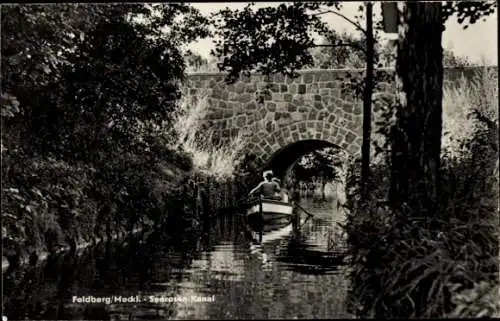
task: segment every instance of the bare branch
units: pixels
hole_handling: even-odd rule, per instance
[[[328,13],[332,13],[338,16],[339,16],[345,20],[350,23],[363,33],[366,37],[367,33],[366,30],[359,24],[339,12],[331,10],[325,10],[327,11],[318,12],[318,13],[311,15],[313,16],[317,16],[322,15]]]

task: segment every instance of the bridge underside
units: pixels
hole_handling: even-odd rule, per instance
[[[282,179],[287,170],[301,157],[313,151],[329,147],[333,147],[340,148],[340,147],[332,143],[322,140],[314,140],[302,140],[288,145],[275,152],[265,164],[264,166],[264,170],[272,169],[275,175],[281,179]]]

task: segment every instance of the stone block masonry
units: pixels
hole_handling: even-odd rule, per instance
[[[364,70],[343,69],[341,70],[317,70],[301,71],[300,76],[294,79],[280,74],[266,76],[257,73],[242,77],[234,84],[224,83],[225,73],[196,73],[188,75],[185,92],[188,96],[196,96],[206,92],[208,96],[209,109],[205,121],[205,126],[215,132],[217,136],[223,139],[241,133],[246,139],[247,146],[246,151],[254,154],[265,163],[267,155],[271,155],[282,148],[301,140],[323,140],[343,148],[355,157],[360,155],[362,138],[362,114],[363,109],[361,95],[356,94],[356,87],[363,86]],[[378,98],[383,97],[386,101],[394,98],[394,70],[383,69],[375,71],[378,76],[383,76],[384,81],[379,82],[374,93],[373,115],[372,120],[373,124],[372,133],[376,133],[377,122],[380,118],[383,105]],[[445,84],[451,84],[463,75],[470,76],[472,69],[445,69]]]

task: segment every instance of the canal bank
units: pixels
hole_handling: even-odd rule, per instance
[[[58,177],[57,190],[42,180],[35,181],[30,188],[16,186],[4,189],[2,196],[2,214],[4,223],[2,237],[3,244],[2,273],[14,269],[40,264],[49,257],[70,253],[78,257],[84,250],[108,243],[122,243],[130,237],[139,237],[167,225],[187,227],[198,225],[212,217],[215,212],[231,207],[244,192],[243,184],[236,184],[236,180],[232,178],[222,180],[203,173],[197,173],[175,165],[162,164],[162,175],[146,177],[146,190],[139,198],[126,188],[105,203],[102,197],[95,197],[96,187],[91,185],[92,178],[88,174],[93,171],[85,169],[78,171],[67,165],[62,174],[68,174],[67,180],[73,179],[71,187],[64,186],[66,182]],[[138,206],[123,206],[127,203],[135,202]],[[30,174],[36,177],[39,173],[34,171]],[[152,164],[153,173],[156,165]],[[136,212],[130,210],[137,207]]]

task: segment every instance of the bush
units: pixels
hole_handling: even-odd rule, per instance
[[[498,241],[499,237],[498,216],[498,123],[494,104],[483,97],[490,87],[496,87],[497,80],[485,71],[474,79],[472,85],[463,81],[460,88],[445,88],[444,103],[445,108],[444,127],[457,140],[443,139],[443,149],[439,206],[433,218],[424,218],[406,208],[391,209],[384,201],[389,186],[383,180],[390,175],[389,167],[382,164],[372,167],[371,192],[370,198],[364,202],[359,198],[359,164],[351,164],[348,177],[349,207],[347,230],[349,236],[352,290],[349,296],[350,308],[360,316],[381,318],[408,317],[424,318],[457,316],[464,317],[481,317],[499,315],[498,292]],[[450,112],[451,107],[456,108],[457,112]]]
[[[2,216],[4,231],[4,253],[13,259],[30,254],[56,250],[68,246],[74,248],[79,244],[95,241],[96,237],[110,237],[115,233],[130,232],[133,228],[165,223],[171,214],[182,213],[183,217],[191,215],[181,207],[190,199],[183,193],[182,188],[191,166],[189,156],[173,151],[159,155],[152,154],[141,155],[126,153],[105,155],[101,162],[92,165],[81,163],[69,163],[52,157],[27,155],[19,149],[3,152],[2,179],[3,183],[2,200]]]
[[[2,178],[4,189],[2,195],[2,217],[6,222],[4,231],[8,234],[6,249],[13,257],[22,252],[50,251],[61,246],[74,246],[101,237],[119,236],[134,228],[161,224],[173,217],[188,221],[192,215],[189,199],[194,199],[186,179],[194,167],[190,154],[174,145],[177,137],[172,125],[184,75],[185,64],[180,45],[206,35],[206,22],[196,9],[182,5],[138,6],[50,6],[45,8],[12,6],[1,12],[8,28],[1,32],[8,41],[1,44],[6,54],[2,56],[2,76],[8,80],[2,98]],[[193,28],[173,30],[156,37],[159,32],[172,24],[175,19],[176,26],[188,24]],[[150,17],[141,23],[135,20],[139,16]],[[25,75],[26,81],[20,83],[18,75]],[[156,16],[161,11],[161,19]]]
[[[72,166],[64,162],[49,158],[36,158],[30,157],[19,153],[4,153],[3,161],[7,166],[2,166],[3,191],[2,196],[2,217],[6,234],[2,237],[6,243],[4,248],[9,256],[15,256],[21,250],[28,253],[51,250],[55,248],[87,240],[92,232],[95,224],[94,214],[97,209],[96,203],[85,197],[88,187],[92,185],[94,171],[92,167],[80,164]]]

